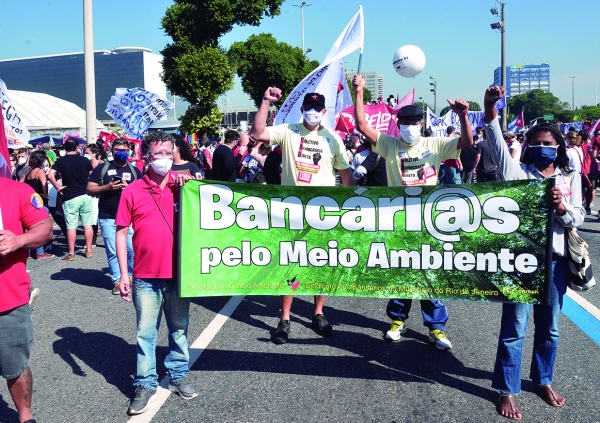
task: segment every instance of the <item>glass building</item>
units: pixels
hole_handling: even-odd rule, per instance
[[[34,92],[48,94],[73,103],[85,110],[85,88],[84,53],[63,54],[15,59],[0,60],[0,77],[6,84],[8,89]],[[166,97],[166,87],[160,76],[162,69],[162,56],[152,53],[150,49],[135,47],[124,47],[111,50],[94,51],[96,99],[96,116],[99,121],[113,120],[105,111],[108,103],[117,88],[144,88],[156,94]]]
[[[507,98],[530,91],[534,89],[540,89],[546,92],[550,92],[550,66],[547,64],[541,64],[537,65],[511,65],[506,67],[506,94]],[[494,85],[501,86],[501,68],[499,67],[494,72]]]

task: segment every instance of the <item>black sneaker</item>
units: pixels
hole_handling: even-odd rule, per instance
[[[332,326],[328,323],[323,314],[319,314],[314,316],[312,320],[311,328],[318,334],[324,337],[332,337]]]
[[[291,329],[291,325],[289,320],[280,320],[276,331],[273,335],[271,339],[273,343],[278,344],[284,344],[287,342],[289,334]]]
[[[128,410],[128,414],[133,415],[141,414],[145,412],[148,408],[150,403],[157,399],[157,391],[140,385],[136,387],[135,395],[131,402]]]
[[[186,400],[190,400],[199,395],[194,385],[185,377],[177,381],[169,381],[169,390],[178,394],[182,399]]]

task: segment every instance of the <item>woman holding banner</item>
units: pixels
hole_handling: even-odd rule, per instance
[[[520,420],[522,415],[516,404],[515,397],[521,389],[522,350],[528,322],[532,307],[535,323],[534,341],[530,377],[536,385],[539,396],[551,406],[560,407],[565,405],[566,399],[551,386],[559,338],[558,321],[567,285],[567,245],[564,228],[581,226],[585,217],[585,211],[582,206],[580,175],[568,166],[569,162],[564,141],[561,134],[552,124],[535,125],[526,135],[528,147],[523,157],[523,166],[512,159],[503,138],[494,103],[505,95],[502,87],[491,87],[486,90],[484,101],[487,138],[497,155],[499,167],[504,180],[555,178],[557,184],[549,192],[549,200],[555,211],[553,222],[553,246],[552,265],[553,279],[550,289],[551,304],[536,304],[504,303],[497,353],[492,382],[492,387],[500,391],[498,413],[510,419]]]

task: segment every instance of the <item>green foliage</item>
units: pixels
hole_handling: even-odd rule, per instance
[[[468,101],[469,105],[469,111],[482,111],[482,109],[478,102],[472,101]],[[450,106],[445,106],[440,112],[438,116],[444,116],[449,110],[450,112]]]
[[[582,106],[580,113],[583,120],[586,121],[596,121],[594,120],[600,119],[600,107],[596,106]]]
[[[272,86],[280,88],[284,99],[289,95],[299,82],[318,66],[318,61],[310,61],[300,49],[283,42],[278,42],[272,34],[262,33],[257,35],[251,35],[246,42],[234,42],[228,52],[229,60],[237,70],[237,74],[242,80],[242,88],[253,100],[258,108],[261,102],[266,88]]]
[[[539,89],[535,89],[528,92],[514,96],[508,100],[508,105],[511,111],[516,114],[523,110],[525,123],[528,124],[532,120],[545,114],[553,114],[556,121],[563,122],[570,122],[573,114],[568,103],[562,101],[551,93]]]
[[[351,93],[352,103],[356,105],[356,94],[353,88],[352,87],[352,80],[348,77],[346,80]],[[367,102],[371,100],[372,96],[371,92],[368,88],[364,87],[363,92],[363,103],[367,105]]]
[[[258,26],[263,17],[272,17],[279,14],[283,0],[174,0],[174,4],[167,9],[161,21],[162,28],[172,40],[161,52],[163,56],[163,71],[162,78],[170,92],[184,99],[192,105],[182,118],[182,129],[189,130],[193,127],[201,136],[213,129],[223,116],[215,105],[218,97],[233,87],[233,79],[235,70],[225,52],[219,45],[220,38],[232,30],[235,25],[245,25]]]

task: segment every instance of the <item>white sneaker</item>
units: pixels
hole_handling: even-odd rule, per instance
[[[40,289],[36,287],[30,293],[29,306],[32,308],[38,297],[40,293]]]
[[[429,342],[435,343],[436,348],[440,350],[448,350],[452,348],[452,344],[447,338],[443,330],[435,329],[430,330],[428,337]]]
[[[389,341],[396,342],[400,340],[401,336],[405,333],[407,329],[404,321],[397,320],[393,320],[391,326],[390,330],[388,330],[384,338]]]

